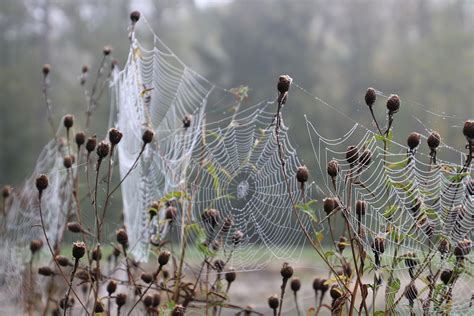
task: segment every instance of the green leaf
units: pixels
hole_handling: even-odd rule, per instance
[[[318,201],[314,200],[312,200],[308,202],[303,204],[299,204],[295,205],[297,209],[299,209],[304,213],[310,217],[313,222],[318,222],[318,218],[316,217],[315,212],[311,207],[311,205],[316,203]]]
[[[393,216],[398,210],[399,209],[397,205],[393,204],[394,205],[391,205],[384,211],[383,216],[387,219],[389,219],[393,217]]]
[[[449,176],[449,180],[453,183],[460,183],[463,179],[465,177],[469,175],[469,173],[467,172],[463,173],[461,173],[454,175],[450,177]]]
[[[315,236],[317,241],[319,242],[317,243],[321,243],[323,241],[324,237],[323,231],[318,231],[320,232],[316,232]]]
[[[200,242],[197,247],[201,254],[205,256],[206,257],[214,257],[217,253],[217,252],[210,249],[209,248],[207,245],[202,242]]]
[[[400,288],[401,284],[400,280],[397,278],[392,279],[394,280],[389,281],[388,285],[387,283],[386,294],[386,307],[391,307],[394,302],[395,297]]]
[[[396,163],[389,164],[387,167],[392,170],[399,170],[403,169],[407,166],[408,160],[409,159],[405,159],[401,161]]]
[[[168,201],[174,199],[172,198],[178,199],[185,198],[186,196],[186,194],[180,191],[175,191],[168,193],[158,201],[161,203],[164,203]]]
[[[325,252],[324,256],[328,259],[336,254],[335,253],[334,251],[328,251],[326,252]]]
[[[385,315],[384,311],[375,311],[373,315],[374,316],[385,316]]]

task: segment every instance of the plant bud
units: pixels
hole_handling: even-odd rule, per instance
[[[413,132],[411,133],[410,133],[407,139],[407,143],[408,147],[412,150],[419,146],[420,141],[421,137],[421,136],[419,133]]]
[[[288,279],[292,277],[293,273],[293,269],[288,263],[284,263],[282,269],[281,267],[280,273],[283,279]]]
[[[103,50],[103,54],[106,56],[110,55],[110,54],[112,51],[112,47],[110,46],[104,46]]]
[[[296,177],[298,182],[303,184],[303,183],[307,182],[309,177],[309,173],[307,167],[305,166],[300,166],[299,168],[298,166],[296,173]]]
[[[126,304],[127,299],[127,295],[124,293],[118,293],[116,297],[116,304],[120,307],[121,307]]]
[[[36,187],[39,192],[40,193],[48,187],[49,181],[47,176],[43,174],[36,178]]]
[[[235,281],[236,277],[236,274],[235,269],[231,268],[229,268],[229,269],[225,274],[225,278],[226,280],[229,284]]]
[[[43,245],[43,241],[39,239],[35,239],[30,242],[30,250],[32,254],[34,254],[41,249]]]
[[[335,160],[330,160],[327,166],[327,172],[330,177],[335,178],[338,174],[340,170],[339,163]]]
[[[367,210],[368,206],[367,202],[362,200],[357,200],[356,203],[356,214],[360,217],[365,215]]]
[[[38,270],[38,274],[45,276],[51,276],[55,274],[55,273],[51,268],[47,266],[42,266],[44,267],[39,267]]]
[[[163,251],[159,254],[158,261],[159,265],[161,266],[165,266],[168,262],[170,258],[171,254],[169,251]]]
[[[92,254],[92,260],[96,261],[100,261],[102,257],[102,253],[100,247],[97,246],[93,249]]]
[[[329,197],[323,200],[323,204],[324,212],[328,215],[336,209],[338,205],[336,199],[331,197]]]
[[[58,255],[54,257],[56,261],[60,266],[65,267],[70,266],[71,264],[70,260],[66,257],[61,255]]]
[[[66,129],[70,129],[73,126],[74,122],[74,116],[69,114],[67,114],[66,116],[65,114],[63,121],[64,127],[66,127]]]
[[[290,286],[293,292],[298,292],[300,290],[301,286],[301,282],[299,278],[296,277],[291,280]]]
[[[140,17],[140,12],[135,10],[136,11],[132,11],[130,15],[130,19],[132,23],[133,24],[134,24],[139,21]]]
[[[78,147],[82,146],[85,142],[86,137],[84,132],[79,132],[77,133],[76,133],[75,137],[75,141]]]
[[[123,135],[119,130],[115,128],[111,128],[109,131],[108,136],[109,134],[109,140],[112,145],[117,145],[121,140],[123,136]]]
[[[346,151],[346,159],[349,164],[352,165],[358,161],[359,155],[358,150],[356,146],[351,145],[351,146],[348,147]]]
[[[440,144],[441,138],[439,134],[435,131],[433,131],[429,136],[427,140],[427,141],[429,148],[433,150],[437,148]]]
[[[95,136],[88,138],[86,145],[86,150],[87,150],[89,154],[94,150],[97,144],[97,140]]]
[[[191,116],[187,115],[182,119],[183,127],[184,128],[189,128],[191,125],[192,119],[191,121]]]
[[[143,298],[143,302],[146,308],[150,308],[153,304],[153,296],[149,294],[148,294]]]
[[[70,222],[68,223],[67,224],[67,228],[70,232],[74,233],[78,233],[82,232],[82,227],[79,222]]]
[[[440,276],[441,281],[446,285],[452,280],[453,272],[452,270],[448,269],[442,272]]]
[[[175,305],[175,306],[172,311],[171,316],[184,316],[185,312],[185,308],[182,305],[179,304]]]
[[[151,274],[147,273],[142,273],[141,276],[141,280],[146,283],[148,284],[152,282],[153,280],[153,276]]]
[[[106,289],[108,293],[109,297],[110,296],[115,292],[117,288],[117,284],[116,281],[112,280],[107,284],[107,285]]]
[[[96,152],[100,160],[104,158],[109,154],[110,150],[110,145],[104,141],[102,141],[98,144]]]
[[[269,297],[268,300],[269,307],[274,310],[276,310],[279,306],[279,300],[277,295],[273,295]]]
[[[126,246],[128,243],[128,236],[125,230],[123,228],[116,231],[116,238],[117,242],[123,246]]]
[[[289,91],[290,86],[292,82],[292,78],[287,75],[280,75],[278,80],[277,87],[278,90],[280,94],[283,94]]]
[[[467,120],[464,124],[463,129],[463,133],[466,138],[467,141],[470,142],[474,142],[474,120]]]
[[[73,161],[73,157],[71,156],[65,156],[63,159],[63,164],[66,169],[68,169],[72,167]]]
[[[51,69],[51,65],[49,64],[44,64],[42,68],[42,72],[44,76],[46,76],[50,73]]]
[[[386,105],[387,109],[391,115],[392,114],[398,112],[398,111],[400,107],[400,99],[398,95],[394,94],[392,94],[387,101]]]
[[[376,92],[374,88],[369,87],[366,92],[365,97],[365,101],[367,106],[372,107],[376,100]]]
[[[148,144],[152,142],[154,137],[154,131],[150,129],[147,129],[143,132],[142,137],[142,141],[145,143],[143,144]]]
[[[73,243],[72,254],[75,259],[80,259],[85,255],[86,247],[85,243],[80,241],[77,241]]]

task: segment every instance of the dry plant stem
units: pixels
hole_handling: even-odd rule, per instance
[[[159,266],[156,272],[155,272],[153,280],[149,284],[142,293],[139,298],[134,304],[130,310],[127,315],[130,315],[137,305],[143,298],[155,282],[158,277],[158,276],[162,269],[162,267],[160,264]]]
[[[32,316],[32,310],[31,310],[33,303],[33,260],[33,253],[32,255],[29,262],[29,298],[27,304],[28,311],[28,315]]]
[[[71,273],[70,283],[67,290],[65,298],[64,311],[63,315],[66,316],[67,309],[69,300],[69,297],[74,279],[75,274],[77,270],[79,263],[79,259],[75,259],[73,270]]]
[[[96,222],[96,238],[97,248],[99,252],[100,250],[100,225],[98,213],[97,198],[99,173],[102,160],[103,159],[99,158],[97,163],[96,172],[94,192],[94,207]],[[100,260],[96,260],[96,268],[95,285],[94,302],[98,302],[97,301],[99,295],[100,279],[99,281],[100,273]],[[94,303],[92,307],[92,313],[94,308],[95,303]]]
[[[48,91],[48,86],[47,77],[45,76],[43,76],[43,94],[45,101],[47,112],[47,117],[52,131],[53,137],[57,138],[56,137],[56,134],[54,125],[52,117],[52,109],[51,102],[49,98]]]
[[[72,287],[57,261],[55,260],[55,256],[45,229],[42,210],[41,201],[42,194],[40,192],[39,194],[39,210],[40,216],[41,226],[46,242],[51,254],[53,261],[57,267],[60,272],[61,275],[68,286],[71,287],[71,290],[76,298],[84,309],[87,315],[90,315],[87,311],[87,309],[83,303],[80,298]]]
[[[374,114],[372,106],[369,107],[369,108],[373,119],[375,123],[379,133],[381,134],[379,135],[383,135],[383,134],[381,130],[377,120]]]
[[[92,90],[90,95],[88,107],[86,111],[86,119],[85,130],[87,131],[89,127],[92,111],[95,105],[96,100],[94,99],[94,95],[97,88],[98,81],[102,73],[106,57],[104,54],[100,64],[94,83],[92,87]]]
[[[286,286],[288,279],[284,278],[283,277],[283,281],[281,287],[281,294],[279,307],[278,312],[278,316],[282,315],[281,314],[281,313],[283,302]]]
[[[297,292],[294,292],[294,297],[295,303],[297,314],[298,316],[302,315],[301,314],[298,302],[297,296]]]
[[[180,290],[180,285],[182,270],[183,269],[185,253],[186,253],[187,242],[185,234],[185,218],[184,214],[182,214],[181,219],[181,226],[182,224],[181,233],[181,250],[180,259],[177,272],[176,273],[176,277],[175,292],[173,298],[174,302],[177,303],[179,298]],[[186,216],[187,216],[187,221],[189,221],[191,216],[190,217],[191,209],[191,203],[188,204]]]

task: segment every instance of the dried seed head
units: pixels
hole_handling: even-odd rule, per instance
[[[8,185],[5,185],[2,189],[2,195],[3,199],[6,199],[11,195],[12,191],[12,187]]]
[[[177,214],[177,208],[172,206],[168,206],[170,207],[167,207],[165,215],[165,219],[168,220],[172,221],[176,218]]]
[[[136,10],[134,11],[132,11],[130,15],[130,19],[132,23],[133,24],[134,24],[139,21],[140,17],[140,12]]]
[[[463,133],[466,138],[468,142],[474,142],[474,120],[467,120],[464,124],[463,129]]]
[[[217,259],[215,260],[213,265],[216,271],[221,272],[222,272],[225,266],[225,262],[224,261],[220,259]]]
[[[77,133],[76,133],[75,137],[75,141],[78,147],[82,146],[85,143],[86,137],[84,132],[79,132]]]
[[[95,302],[94,311],[96,313],[103,313],[104,311],[104,307],[102,303],[100,302],[102,301],[97,301]]]
[[[85,255],[86,247],[85,243],[80,241],[77,241],[73,243],[72,254],[75,259],[80,259]]]
[[[73,126],[74,122],[74,116],[70,114],[66,114],[68,115],[65,115],[63,121],[64,127],[66,127],[66,129],[70,129]]]
[[[464,240],[459,241],[457,245],[454,250],[454,254],[458,259],[462,259],[470,253],[471,249],[471,244],[472,244],[471,240],[467,239],[462,239]]]
[[[405,257],[405,264],[407,268],[413,268],[418,265],[418,260],[415,252],[408,252]]]
[[[323,207],[326,214],[327,215],[328,215],[336,209],[338,205],[336,199],[331,197],[330,197],[323,199]]]
[[[346,159],[348,163],[352,165],[358,161],[359,155],[357,147],[353,145],[350,146],[349,145],[346,151]]]
[[[158,258],[158,262],[160,266],[165,266],[168,262],[170,258],[171,254],[170,252],[165,250],[160,253]]]
[[[418,291],[414,283],[408,285],[405,291],[405,297],[410,303],[410,304],[414,302],[418,296]]]
[[[367,106],[372,107],[376,100],[376,90],[371,87],[369,87],[366,92],[365,97],[365,101],[367,105]]]
[[[287,75],[280,75],[278,80],[277,87],[278,90],[280,94],[283,94],[289,91],[290,86],[292,82],[292,78]]]
[[[372,157],[372,153],[369,149],[365,149],[362,153],[359,158],[359,164],[366,167],[370,165]]]
[[[421,136],[419,133],[413,132],[411,133],[410,133],[407,139],[407,143],[408,147],[412,150],[419,146],[420,141],[421,137]]]
[[[102,141],[98,144],[96,152],[100,160],[104,158],[109,154],[110,150],[110,146],[107,142],[103,141]]]
[[[112,47],[107,45],[108,46],[104,46],[103,50],[103,54],[106,56],[110,55],[110,54],[112,51]]]
[[[39,192],[40,193],[48,187],[49,181],[47,176],[43,174],[36,178],[36,187]]]
[[[147,129],[143,132],[142,137],[142,141],[145,143],[143,144],[148,144],[152,142],[154,137],[154,131],[150,129]]]
[[[47,266],[43,266],[38,268],[38,274],[45,276],[51,276],[55,274],[53,270],[49,267]]]
[[[232,240],[234,245],[238,245],[242,240],[244,238],[244,234],[239,230],[235,231],[235,232],[232,238]]]
[[[342,292],[340,288],[336,285],[335,284],[331,287],[330,291],[330,295],[333,300],[337,300],[338,299],[342,296]]]
[[[120,307],[126,304],[127,299],[127,295],[124,293],[118,293],[116,296],[116,304]]]
[[[440,276],[441,281],[446,285],[452,280],[453,272],[452,270],[448,269],[447,269],[443,271]]]
[[[187,115],[182,119],[183,127],[185,128],[189,128],[191,126],[191,122],[192,122],[191,116]]]
[[[347,240],[344,236],[340,236],[339,241],[337,244],[338,251],[342,253],[344,249],[345,249],[347,244]]]
[[[63,164],[66,169],[68,169],[72,167],[73,161],[73,156],[65,156],[63,159]]]
[[[226,280],[229,284],[235,281],[236,277],[236,273],[234,268],[231,267],[225,274],[225,278]]]
[[[450,251],[450,244],[448,240],[446,239],[441,239],[441,240],[438,246],[438,250],[441,254],[445,255],[446,254]]]
[[[154,293],[153,296],[153,305],[154,307],[158,307],[159,306],[161,301],[161,297],[159,293]]]
[[[299,278],[297,277],[296,277],[291,280],[290,286],[293,292],[298,292],[300,290],[301,286],[301,282]]]
[[[51,65],[49,64],[44,64],[42,68],[42,72],[44,76],[46,76],[50,73],[51,69]]]
[[[309,177],[309,173],[307,167],[305,166],[300,166],[299,168],[298,166],[296,173],[296,177],[298,182],[303,183],[307,182]]]
[[[66,267],[71,265],[71,264],[70,260],[66,257],[61,255],[56,255],[55,258],[56,262],[61,266]]]
[[[43,245],[43,241],[39,239],[35,239],[30,242],[30,250],[32,254],[34,254],[41,249]]]
[[[276,310],[279,306],[279,300],[277,295],[273,295],[269,297],[268,300],[269,307],[274,310]]]
[[[387,101],[386,105],[387,109],[391,115],[392,114],[398,112],[398,111],[400,107],[400,99],[398,95],[394,94],[392,94]]]
[[[427,141],[429,148],[433,150],[437,148],[440,144],[441,139],[440,134],[435,131],[433,131],[429,136],[427,140]]]
[[[75,233],[79,233],[83,231],[82,228],[81,224],[78,222],[71,222],[67,223],[67,228],[70,232]]]
[[[143,302],[146,308],[150,308],[153,304],[153,296],[151,294],[147,294],[143,299]]]
[[[96,136],[92,136],[94,137],[89,137],[86,143],[86,150],[87,150],[89,154],[96,148],[97,142]]]
[[[372,246],[373,251],[381,254],[384,253],[385,249],[385,239],[383,235],[377,235],[374,239]]]
[[[292,277],[293,273],[293,269],[292,266],[287,263],[284,263],[280,271],[280,273],[283,279],[287,279],[286,280]]]
[[[179,304],[175,305],[175,306],[172,311],[171,316],[184,316],[185,310],[185,309],[182,305]]]
[[[152,282],[153,280],[153,276],[151,274],[147,273],[142,273],[141,276],[141,280],[146,283],[148,284]]]
[[[126,246],[128,243],[128,235],[125,230],[126,229],[121,228],[116,231],[116,238],[117,242],[123,246]]]
[[[81,71],[83,74],[87,73],[89,70],[89,66],[87,65],[83,65]]]
[[[106,289],[108,293],[109,296],[115,292],[117,288],[117,284],[116,281],[112,280],[107,284],[107,285]]]
[[[357,200],[356,203],[356,213],[359,217],[364,216],[365,216],[368,206],[367,202],[362,200]]]
[[[313,288],[317,293],[317,291],[321,291],[323,295],[329,288],[329,287],[326,283],[325,285],[326,280],[324,279],[319,278],[315,278],[313,282]]]
[[[92,254],[92,260],[96,261],[100,261],[102,257],[102,253],[100,247],[97,246],[93,249]]]
[[[231,217],[227,217],[224,221],[221,231],[223,233],[228,233],[231,227],[233,226],[234,222],[232,218]]]
[[[339,163],[335,160],[330,160],[327,166],[327,172],[329,176],[333,178],[337,176],[340,170]]]
[[[117,145],[121,140],[123,136],[122,132],[115,128],[110,128],[108,134],[110,143],[113,145]]]
[[[215,209],[208,209],[204,211],[202,215],[202,219],[205,223],[209,224],[213,227],[215,227],[219,219],[219,211]]]

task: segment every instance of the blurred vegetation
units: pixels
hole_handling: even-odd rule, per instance
[[[114,56],[124,65],[128,51],[128,17],[131,9],[141,9],[157,33],[183,60],[212,81],[228,87],[248,84],[252,103],[275,96],[275,84],[278,74],[289,73],[298,84],[338,107],[349,116],[370,126],[371,122],[361,102],[366,88],[371,85],[385,93],[398,93],[403,100],[413,100],[424,104],[430,111],[445,112],[456,115],[457,119],[447,123],[440,117],[411,109],[402,113],[396,127],[408,134],[409,130],[423,131],[421,126],[412,126],[413,120],[405,119],[415,114],[429,127],[436,129],[457,148],[462,148],[464,141],[460,135],[461,122],[474,116],[473,93],[474,87],[474,3],[470,1],[322,1],[244,0],[210,6],[197,5],[192,0],[142,1],[111,0],[105,1],[4,0],[0,2],[0,135],[0,183],[19,184],[30,174],[40,150],[51,136],[42,95],[41,67],[45,63],[52,64],[51,95],[56,122],[65,114],[72,111],[80,121],[86,104],[79,83],[79,75],[83,63],[95,68],[100,60],[103,45],[109,44],[114,47]],[[293,128],[294,142],[299,144],[304,156],[307,138],[302,118],[305,113],[311,118],[323,118],[329,110],[316,104],[295,98],[290,115],[286,115],[287,124]],[[108,100],[104,99],[94,120],[94,132],[103,136],[106,130]],[[320,119],[318,128],[326,135],[337,134],[347,128],[343,120],[334,122]]]

